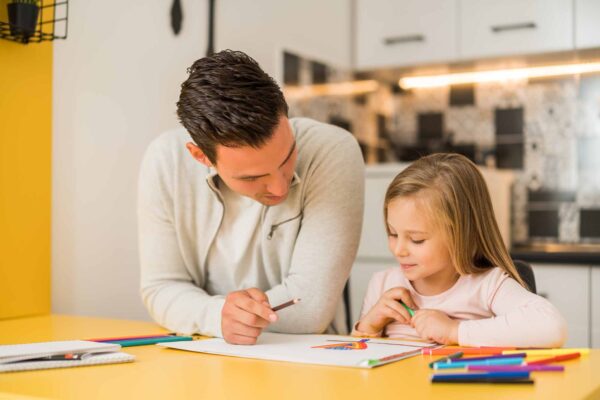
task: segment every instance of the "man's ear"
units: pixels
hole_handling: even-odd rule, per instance
[[[186,143],[186,147],[194,159],[208,167],[212,167],[213,165],[211,161],[209,159],[199,147],[195,144],[191,142],[187,142],[189,143]]]

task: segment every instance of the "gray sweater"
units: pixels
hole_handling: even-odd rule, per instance
[[[272,306],[297,297],[303,299],[300,303],[279,312],[280,320],[268,327],[270,331],[289,333],[345,332],[345,316],[341,295],[357,251],[362,223],[364,196],[364,166],[357,142],[349,133],[339,128],[308,119],[297,118],[289,120],[297,142],[298,156],[295,174],[287,199],[279,205],[266,207],[261,216],[260,247],[263,273],[258,276],[247,276],[244,281],[266,292]],[[214,173],[191,157],[184,145],[192,139],[182,128],[162,134],[151,143],[142,162],[138,191],[138,218],[142,298],[152,317],[160,324],[177,332],[221,336],[221,311],[226,293],[208,293],[206,289],[208,267],[206,263],[208,253],[214,241],[219,240],[218,233],[223,216],[223,205],[219,197]]]

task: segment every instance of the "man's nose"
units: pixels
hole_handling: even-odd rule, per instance
[[[285,177],[283,173],[279,172],[273,176],[267,187],[269,193],[275,196],[282,196],[286,194],[288,190],[289,183],[287,178]]]

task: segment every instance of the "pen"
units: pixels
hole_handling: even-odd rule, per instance
[[[296,304],[302,299],[298,298],[294,298],[294,299],[278,305],[272,308],[272,311],[278,311],[289,306]]]
[[[457,352],[447,356],[431,362],[429,363],[429,367],[432,368],[433,368],[434,364],[439,363],[447,362],[450,360],[452,360],[457,359],[462,357],[464,353],[462,352]]]
[[[84,360],[92,355],[94,353],[66,353],[68,354],[54,355],[48,356],[31,359],[22,360],[22,362],[38,361],[75,361]]]

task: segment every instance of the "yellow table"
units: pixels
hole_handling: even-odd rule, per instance
[[[565,362],[566,370],[561,373],[534,373],[535,385],[465,384],[430,384],[429,379],[431,372],[427,365],[431,357],[419,356],[370,370],[309,365],[245,359],[180,351],[153,346],[142,346],[123,349],[138,358],[132,363],[0,374],[0,399],[9,398],[111,399],[211,399],[216,398],[239,399],[297,399],[310,400],[318,398],[366,399],[444,399],[596,399],[600,398],[600,349],[593,350],[579,360]],[[53,315],[0,321],[0,344],[163,333],[166,331],[153,323],[145,322]]]

